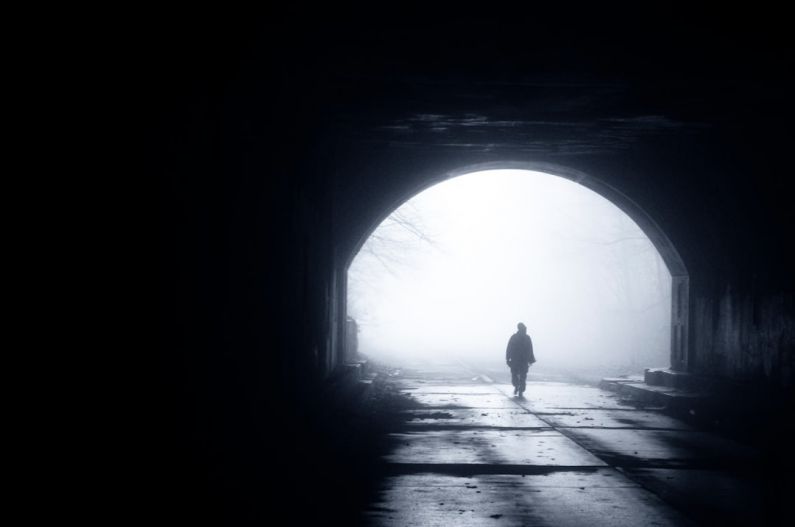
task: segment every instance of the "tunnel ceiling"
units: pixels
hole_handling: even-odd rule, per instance
[[[560,156],[620,153],[632,148],[640,140],[677,134],[697,134],[712,127],[766,115],[789,96],[791,61],[785,35],[771,18],[745,14],[732,19],[689,11],[686,16],[676,12],[584,11],[573,9],[527,9],[513,17],[510,10],[496,15],[431,10],[414,14],[395,12],[384,15],[359,11],[353,19],[333,24],[307,24],[281,66],[308,91],[307,95],[322,112],[320,119],[339,137],[373,146],[460,151],[508,152]]]
[[[294,103],[306,111],[297,121],[312,119],[311,128],[330,130],[336,138],[359,143],[422,149],[508,151],[566,156],[623,152],[644,138],[701,131],[745,119],[761,119],[789,101],[792,84],[792,45],[785,17],[773,12],[722,7],[719,13],[705,8],[639,8],[631,4],[593,7],[581,2],[556,5],[530,4],[523,7],[465,9],[439,5],[421,7],[352,6],[306,12],[273,6],[260,13],[185,11],[159,17],[159,32],[165,44],[153,66],[159,69],[158,90],[192,77],[239,84],[252,97],[260,97],[261,109],[251,108],[254,129],[265,125],[278,108]]]
[[[416,105],[404,103],[388,112],[343,113],[341,126],[351,138],[368,143],[384,144],[395,147],[439,150],[498,151],[527,154],[535,153],[569,155],[621,152],[633,146],[640,137],[669,134],[696,133],[711,125],[707,122],[688,116],[679,116],[665,108],[631,107],[627,100],[632,94],[627,85],[563,85],[551,83],[513,83],[484,87],[475,84],[448,87],[417,83],[424,96]]]

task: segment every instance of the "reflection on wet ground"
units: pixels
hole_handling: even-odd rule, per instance
[[[589,385],[531,379],[524,399],[512,396],[513,387],[489,371],[489,376],[461,363],[428,363],[402,369],[390,379],[414,404],[396,408],[402,427],[389,433],[389,448],[384,457],[387,469],[376,496],[363,515],[369,525],[422,526],[449,525],[524,525],[587,526],[694,525],[716,522],[726,525],[744,525],[765,522],[764,486],[756,469],[761,453],[738,442],[696,429],[655,409],[631,406],[614,394]]]

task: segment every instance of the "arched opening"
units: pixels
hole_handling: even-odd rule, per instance
[[[581,172],[545,164],[501,163],[465,167],[443,175],[412,191],[371,225],[348,264],[348,313],[359,328],[347,330],[347,347],[356,339],[362,352],[378,355],[409,355],[454,354],[465,360],[499,360],[506,340],[518,320],[526,322],[543,362],[540,372],[604,375],[641,372],[646,367],[687,368],[688,277],[685,266],[669,239],[649,216],[623,193]]]

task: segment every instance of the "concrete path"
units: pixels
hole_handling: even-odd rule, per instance
[[[753,476],[759,453],[741,444],[693,429],[655,409],[639,409],[622,402],[617,395],[592,386],[535,380],[530,382],[524,400],[512,396],[513,387],[460,363],[425,363],[394,375],[402,391],[416,401],[416,408],[402,410],[405,428],[390,435],[392,450],[385,456],[389,469],[376,499],[365,513],[365,524],[384,526],[612,526],[682,526],[707,524],[750,525],[763,516],[759,481]]]

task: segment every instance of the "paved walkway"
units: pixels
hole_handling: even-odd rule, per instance
[[[389,470],[377,498],[364,515],[367,523],[381,526],[592,526],[682,526],[714,523],[724,525],[752,525],[763,519],[762,487],[754,473],[759,453],[734,441],[699,431],[654,409],[632,407],[612,393],[592,386],[546,381],[530,381],[524,400],[513,396],[513,387],[460,363],[424,363],[394,375],[402,391],[413,399],[417,407],[401,410],[406,423],[404,430],[391,434],[391,450],[386,456]]]

